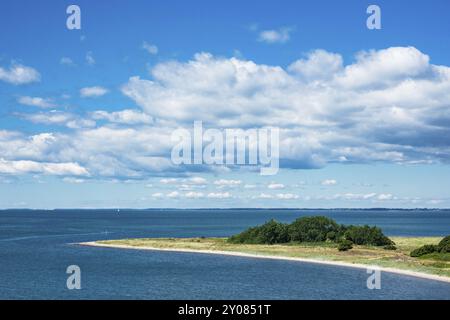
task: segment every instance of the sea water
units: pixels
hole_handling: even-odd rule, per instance
[[[366,283],[368,275],[364,269],[360,269],[287,261],[202,254],[114,249],[78,246],[79,242],[99,240],[144,237],[195,237],[228,236],[273,218],[289,223],[298,217],[308,215],[326,215],[343,224],[366,224],[380,226],[388,236],[442,236],[450,234],[450,210],[295,210],[291,209],[275,210],[166,210],[98,210],[65,210],[43,211],[16,210],[0,211],[0,299],[450,299],[450,284],[382,272],[381,289],[369,290]],[[81,271],[81,290],[69,290],[66,285],[67,277],[66,270],[69,265],[78,265]]]

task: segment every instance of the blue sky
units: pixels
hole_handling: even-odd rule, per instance
[[[0,20],[0,208],[125,207],[413,207],[450,207],[450,72],[449,1],[173,1],[10,1],[3,3]],[[279,127],[281,169],[276,176],[262,176],[246,167],[236,168],[175,166],[170,162],[171,134],[177,127],[191,128],[195,119],[212,128],[260,128],[267,125]],[[382,30],[368,30],[366,9],[372,3],[381,7]],[[81,30],[67,30],[66,7],[76,3],[81,9]]]

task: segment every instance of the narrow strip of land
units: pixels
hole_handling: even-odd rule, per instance
[[[437,243],[440,238],[432,238],[428,237],[420,238],[393,237],[392,239],[396,242],[398,249],[393,251],[375,247],[357,246],[352,250],[345,252],[338,251],[334,244],[327,243],[313,244],[265,245],[233,244],[228,243],[225,238],[166,238],[132,239],[101,241],[80,243],[82,245],[100,247],[178,252],[227,255],[254,258],[274,259],[304,262],[365,269],[370,266],[376,266],[382,271],[450,283],[450,261],[444,260],[436,260],[432,258],[413,258],[409,256],[409,251],[425,243]]]

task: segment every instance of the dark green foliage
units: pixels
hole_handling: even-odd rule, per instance
[[[341,240],[338,245],[338,250],[341,251],[347,251],[353,248],[353,244],[352,241],[343,239],[345,240]]]
[[[351,241],[355,244],[360,245],[385,246],[391,245],[395,245],[395,243],[383,234],[380,228],[376,227],[371,227],[366,225],[364,226],[349,226],[344,233],[344,238]]]
[[[327,236],[330,236],[336,239],[336,234],[339,230],[338,224],[333,220],[329,218],[321,216],[317,216],[313,217],[303,217],[296,220],[288,226],[288,230],[291,241],[306,242],[318,242],[325,241],[328,239],[333,240]]]
[[[450,252],[450,235],[448,235],[439,242],[438,247],[439,252],[446,253],[446,252]]]
[[[450,253],[450,235],[444,238],[440,241],[438,245],[425,245],[414,250],[410,253],[411,258],[412,257],[420,257],[429,254],[434,253],[439,254],[437,253],[447,254],[445,253]]]
[[[232,243],[261,244],[268,244],[285,243],[289,242],[289,238],[287,230],[287,225],[274,220],[270,220],[270,221],[260,226],[250,228],[243,232],[237,235],[232,236],[228,241]]]
[[[450,244],[446,244],[442,246],[439,246],[439,252],[442,253],[450,253]]]
[[[395,245],[391,244],[390,245],[386,245],[382,248],[384,249],[387,250],[397,250],[397,247]]]
[[[383,246],[389,250],[395,250],[395,243],[385,236],[379,228],[366,226],[362,227],[338,225],[333,219],[322,216],[301,217],[290,224],[285,224],[271,220],[260,226],[253,227],[229,238],[228,242],[232,243],[251,244],[274,244],[294,242],[313,243],[329,241],[334,242],[339,244],[338,249],[342,251],[350,250],[353,244]]]
[[[255,244],[257,243],[257,239],[259,231],[259,227],[252,227],[240,233],[241,234],[234,235],[229,238],[228,237],[228,242],[233,243],[238,243]]]
[[[336,240],[338,237],[338,235],[336,231],[331,231],[327,233],[326,238],[331,241],[336,241]]]
[[[423,246],[418,248],[412,251],[410,254],[411,257],[419,257],[424,255],[436,252],[438,248],[438,246],[434,245],[425,245]]]
[[[267,223],[261,226],[259,232],[258,239],[259,237],[259,243],[273,244],[280,243],[284,243],[289,242],[289,238],[286,225],[278,222],[274,220],[272,220]]]

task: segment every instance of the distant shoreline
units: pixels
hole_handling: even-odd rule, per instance
[[[262,259],[267,259],[302,262],[307,263],[354,268],[361,269],[367,269],[371,267],[375,267],[381,271],[396,274],[410,276],[424,279],[450,283],[450,277],[408,270],[389,267],[373,266],[364,264],[327,260],[322,260],[309,258],[293,257],[273,255],[248,253],[235,251],[211,250],[206,250],[183,248],[161,248],[149,246],[136,246],[120,244],[93,242],[85,242],[77,244],[84,246],[110,248],[134,250],[142,250],[168,252],[192,253],[220,255]]]
[[[335,211],[339,210],[352,211],[450,211],[450,208],[379,208],[347,208],[343,207],[329,208],[290,208],[270,207],[264,208],[260,207],[256,208],[249,208],[239,207],[235,208],[231,207],[207,208],[144,208],[109,207],[105,207],[103,208],[0,208],[0,212],[3,211],[76,211],[96,211],[94,210],[103,211],[117,210],[142,211],[183,211],[194,210],[198,211],[217,210],[221,210],[225,211],[230,210],[257,210],[255,211],[264,210],[285,210],[308,211]]]

